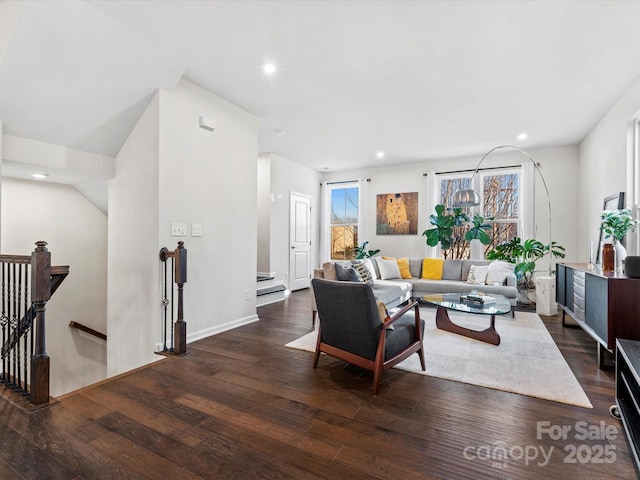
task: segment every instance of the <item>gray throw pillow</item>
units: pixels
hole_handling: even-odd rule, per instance
[[[361,282],[361,278],[356,271],[350,264],[336,263],[336,276],[339,281]]]
[[[412,277],[417,278],[421,278],[422,265],[423,261],[421,258],[409,258],[409,262],[410,270]]]
[[[462,260],[454,259],[449,259],[444,262],[442,277],[443,280],[455,280],[460,281],[462,278]]]

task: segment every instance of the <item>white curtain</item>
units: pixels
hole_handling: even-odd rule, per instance
[[[426,204],[427,210],[427,219],[431,214],[435,214],[435,207],[440,201],[440,189],[437,175],[435,171],[429,171],[427,174],[427,200]],[[426,238],[424,238],[425,242],[425,257],[434,258],[438,258],[440,255],[440,251],[439,246],[433,247],[426,245]],[[427,223],[427,229],[431,228],[431,224]]]
[[[536,231],[535,206],[535,177],[536,173],[534,164],[528,161],[521,164],[520,203],[520,209],[519,214],[521,221],[522,230],[520,233],[522,239],[535,238]]]
[[[330,257],[328,236],[330,231],[330,214],[329,216],[330,208],[330,197],[329,193],[328,182],[322,182],[321,186],[320,219],[320,225],[319,256],[319,267],[325,262],[328,261]]]

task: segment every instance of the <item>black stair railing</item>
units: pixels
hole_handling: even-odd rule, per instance
[[[46,303],[69,273],[69,266],[51,267],[51,255],[44,241],[38,241],[32,255],[0,255],[0,342],[2,346],[0,350],[0,383],[19,394],[29,397],[29,401],[35,406],[49,401],[49,368],[50,360],[46,352],[45,311]]]
[[[183,241],[179,241],[176,249],[171,251],[164,247],[160,250],[160,260],[164,263],[163,280],[162,318],[163,348],[158,353],[166,355],[181,355],[186,353],[187,324],[184,320],[183,310],[184,286],[187,280],[187,252]],[[177,305],[174,299],[177,295]]]

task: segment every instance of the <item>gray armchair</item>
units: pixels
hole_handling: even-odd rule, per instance
[[[422,369],[426,370],[422,342],[425,322],[420,320],[418,304],[414,301],[402,308],[392,316],[387,316],[382,322],[371,287],[366,283],[343,282],[313,278],[312,283],[320,321],[314,364],[316,368],[322,352],[374,373],[373,386],[373,396],[377,395],[381,373],[407,358],[415,352],[419,355]]]

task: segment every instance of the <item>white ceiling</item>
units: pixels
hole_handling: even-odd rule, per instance
[[[578,144],[640,74],[640,39],[637,28],[640,11],[639,1],[228,1],[49,1],[22,2],[0,1],[0,117],[5,133],[114,157],[157,88],[171,89],[183,76],[258,116],[260,152],[272,152],[317,169],[344,169],[479,154],[496,145],[510,142],[527,149]],[[260,69],[265,60],[275,62],[279,72],[268,78]],[[515,138],[523,130],[530,136],[520,143]],[[379,149],[388,153],[382,161],[374,156]]]

